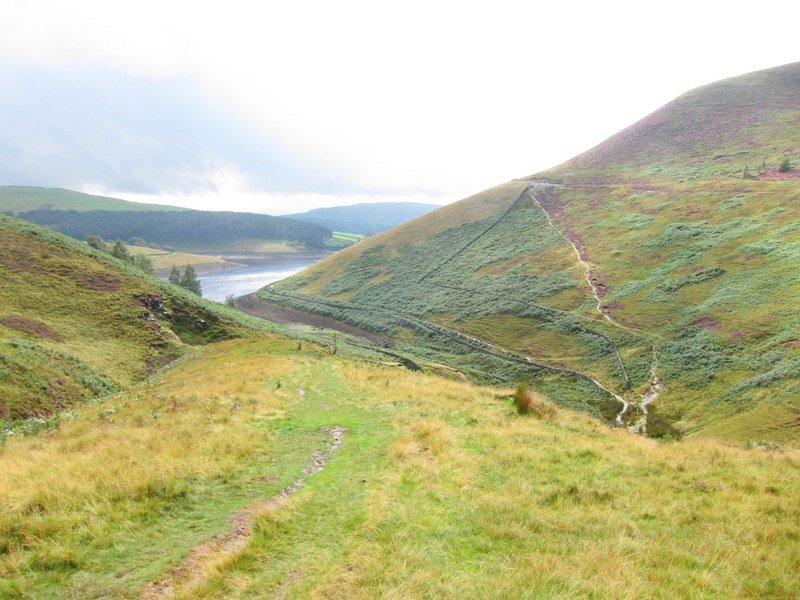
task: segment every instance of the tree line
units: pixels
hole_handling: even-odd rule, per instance
[[[199,243],[210,244],[240,239],[274,240],[300,244],[311,249],[321,249],[325,247],[325,241],[331,237],[331,231],[326,227],[289,218],[250,213],[203,211],[178,211],[174,212],[152,211],[68,211],[41,209],[17,213],[16,217],[51,228],[77,239],[84,239],[91,234],[106,239],[128,239],[132,237],[140,237],[159,244]]]
[[[112,245],[96,235],[88,235],[85,240],[88,245],[96,249],[111,255],[118,259],[131,264],[137,268],[148,273],[153,274],[154,271],[152,262],[146,255],[131,255],[122,241],[118,238]]]

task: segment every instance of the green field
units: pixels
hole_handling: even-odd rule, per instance
[[[328,240],[328,245],[331,250],[336,250],[347,247],[363,240],[365,236],[360,234],[337,231],[333,231],[330,240]]]
[[[95,210],[150,211],[182,211],[187,209],[166,205],[139,203],[113,198],[82,193],[66,189],[23,186],[0,186],[0,212],[22,212],[43,209],[88,211]]]
[[[350,233],[338,231],[332,231],[332,238],[337,239],[354,243],[363,240],[365,236],[361,234],[354,233]]]

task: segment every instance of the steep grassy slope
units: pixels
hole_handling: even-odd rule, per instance
[[[753,176],[772,177],[780,160],[788,156],[800,162],[797,131],[800,106],[800,62],[725,80],[690,91],[630,127],[552,171],[560,177],[599,177],[612,180],[619,176],[664,176],[672,180],[699,180],[718,177],[740,177],[746,164]]]
[[[654,434],[672,433],[666,422],[689,434],[705,432],[732,438],[800,441],[800,291],[800,171],[776,172],[783,157],[800,164],[800,63],[724,81],[690,92],[592,150],[540,176],[514,181],[434,212],[335,255],[261,295],[266,298],[342,318],[394,336],[399,347],[501,378],[525,377],[562,403],[605,414],[614,407],[613,393],[630,405],[619,417],[626,423]],[[398,314],[494,343],[493,352],[527,358],[545,368],[504,374],[499,364],[478,366],[464,337],[450,338],[462,350],[431,343],[432,335],[408,327]],[[569,370],[594,380],[594,390],[553,380],[554,369]]]
[[[130,385],[185,353],[194,344],[238,336],[265,326],[255,320],[245,323],[239,315],[155,279],[84,244],[24,222],[0,216],[0,420],[11,420],[33,416],[45,416],[83,400]]]
[[[108,197],[93,195],[60,188],[46,188],[27,186],[0,186],[0,212],[22,212],[34,210],[72,210],[81,211],[104,210],[147,211],[183,211],[188,209],[165,205],[139,203]]]
[[[664,444],[607,427],[587,416],[562,409],[545,422],[516,414],[504,391],[366,363],[276,337],[215,343],[142,385],[75,412],[47,436],[9,438],[0,452],[0,596],[14,598],[136,598],[148,582],[167,580],[180,598],[471,598],[794,597],[798,594],[800,457],[795,450],[733,447],[700,440]],[[344,441],[321,472],[309,472],[302,487],[281,495],[329,445],[329,430],[344,427]],[[231,552],[204,543],[241,525],[241,515],[254,514],[253,533]],[[187,570],[173,570],[201,544],[210,549]]]

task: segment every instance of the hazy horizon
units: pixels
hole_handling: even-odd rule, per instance
[[[0,184],[60,187],[136,201],[200,208],[287,214],[319,207],[368,202],[404,201],[445,204],[508,180],[550,168],[584,151],[691,88],[723,78],[798,60],[790,17],[776,20],[769,32],[755,31],[746,11],[733,10],[730,3],[672,4],[658,15],[661,25],[656,31],[646,26],[652,15],[633,2],[563,7],[502,3],[489,9],[462,6],[410,4],[400,9],[351,2],[333,6],[238,5],[223,14],[198,5],[142,3],[126,9],[89,1],[63,6],[54,2],[34,2],[6,8],[7,18],[0,22],[0,109],[10,116],[0,124]],[[786,16],[798,11],[794,4],[777,2],[771,9]],[[678,33],[681,45],[668,43]]]

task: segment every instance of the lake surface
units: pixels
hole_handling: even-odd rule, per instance
[[[198,275],[201,284],[203,298],[223,303],[228,294],[237,297],[254,292],[268,284],[286,278],[315,263],[324,258],[328,254],[305,254],[298,256],[284,255],[272,257],[262,257],[240,256],[223,257],[227,260],[247,265],[243,268],[212,272]]]

